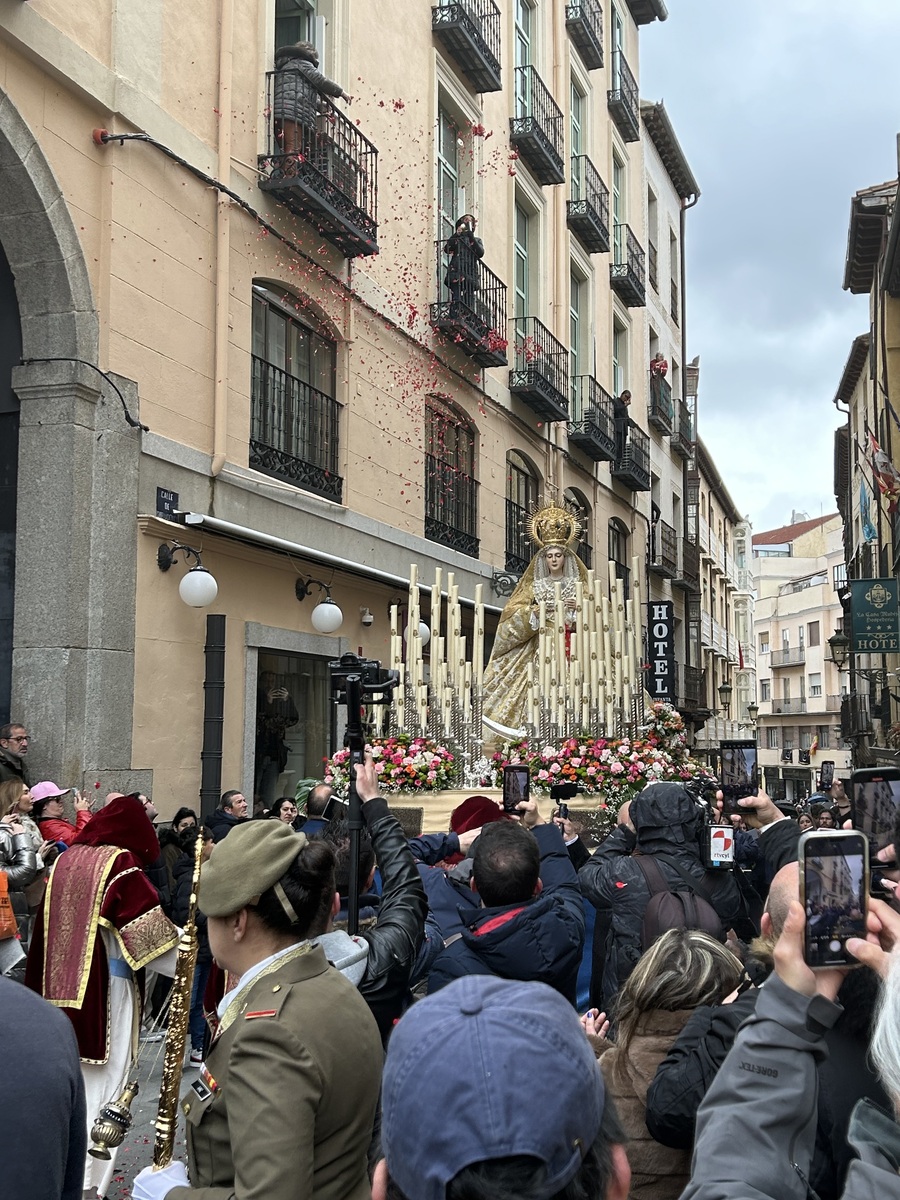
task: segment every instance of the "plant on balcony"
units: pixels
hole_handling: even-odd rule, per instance
[[[601,840],[616,826],[618,806],[632,798],[649,783],[665,781],[687,782],[704,769],[691,759],[686,751],[684,722],[674,706],[659,702],[651,705],[648,723],[642,738],[594,738],[590,735],[567,739],[557,746],[531,747],[525,739],[504,742],[492,757],[493,777],[485,780],[485,785],[502,786],[503,767],[507,764],[528,764],[533,791],[546,794],[553,784],[574,783],[584,795],[601,798],[597,808],[588,818],[592,834]]]
[[[413,790],[420,791],[436,791],[455,787],[456,762],[454,754],[445,746],[426,738],[401,734],[387,739],[373,739],[370,744],[381,791],[388,793]],[[324,781],[344,796],[350,787],[348,769],[349,749],[340,749],[326,763]]]

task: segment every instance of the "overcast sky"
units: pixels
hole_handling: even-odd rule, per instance
[[[688,216],[687,245],[688,358],[701,354],[699,427],[738,509],[749,516],[757,533],[789,522],[793,508],[813,516],[833,511],[833,431],[841,421],[832,401],[854,337],[868,328],[867,299],[841,291],[851,197],[857,190],[896,177],[899,117],[897,59],[900,42],[900,5],[891,0],[668,0],[669,20],[641,28],[641,98],[664,103],[703,195]]]

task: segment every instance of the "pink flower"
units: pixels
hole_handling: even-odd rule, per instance
[[[589,766],[586,770],[587,775],[592,777],[597,775],[597,767],[593,766]]]
[[[550,778],[549,772],[545,769],[540,769],[537,774],[537,778],[540,780],[546,780]]]
[[[610,768],[611,773],[615,775],[621,775],[625,770],[624,766],[621,762],[615,761],[617,762],[613,762]]]
[[[560,772],[561,768],[560,764],[557,762],[553,762],[549,769],[551,774],[557,774]]]

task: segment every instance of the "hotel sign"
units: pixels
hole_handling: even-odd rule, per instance
[[[670,601],[663,602],[649,602],[648,607],[649,620],[648,625],[649,659],[650,667],[646,688],[653,699],[669,701],[674,704],[676,699],[674,629],[675,631],[674,604]]]
[[[898,603],[898,580],[894,578],[881,579],[851,580],[851,642],[853,653],[900,653],[900,607]]]

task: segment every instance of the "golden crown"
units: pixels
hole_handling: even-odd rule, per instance
[[[532,509],[528,522],[528,533],[532,541],[542,548],[553,546],[572,547],[579,542],[583,529],[583,523],[579,510],[565,500],[562,505],[550,502],[540,503]]]

